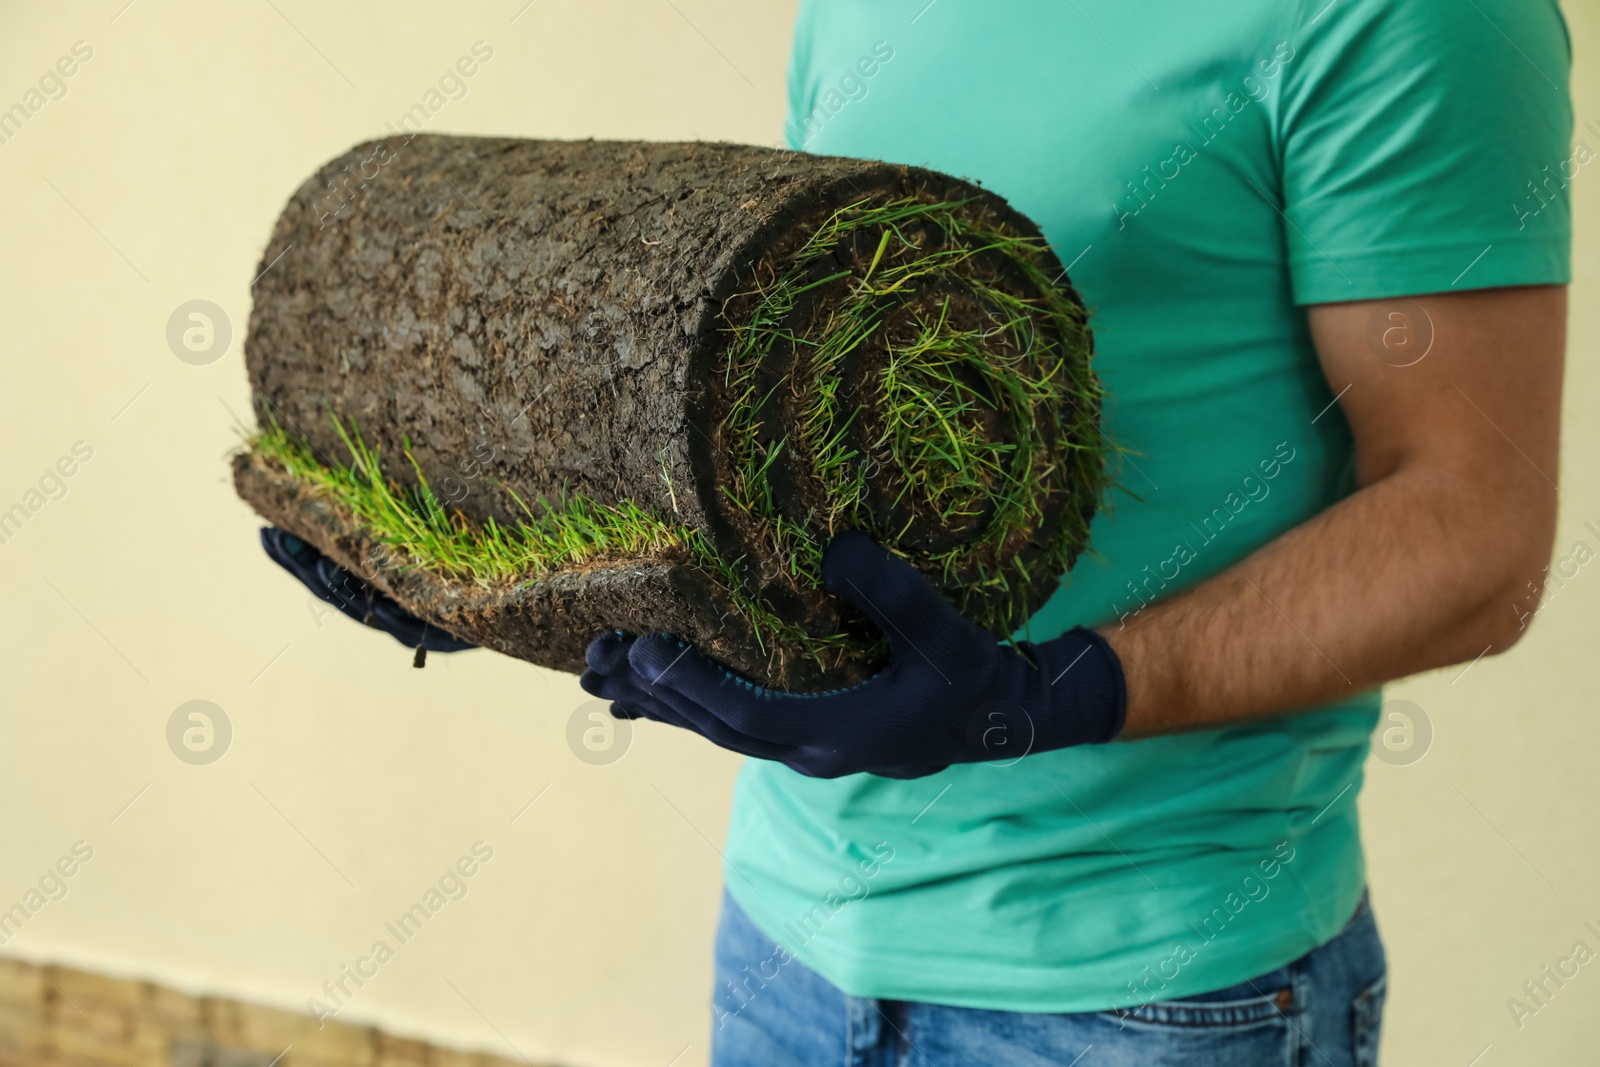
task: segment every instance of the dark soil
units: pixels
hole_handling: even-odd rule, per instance
[[[681,551],[602,562],[533,583],[504,583],[486,586],[449,578],[424,569],[396,565],[392,552],[368,536],[347,510],[325,497],[308,493],[300,482],[257,455],[245,453],[233,458],[236,489],[265,519],[315,545],[342,566],[371,582],[417,615],[480,646],[559,670],[580,673],[588,641],[608,627],[638,633],[659,631],[693,635],[702,650],[735,671],[756,678],[771,670],[771,662],[717,585]]]
[[[362,144],[329,163],[294,193],[262,257],[245,351],[258,417],[271,416],[331,461],[350,462],[329,416],[357,429],[397,481],[415,482],[402,457],[407,445],[436,493],[475,521],[517,522],[522,501],[579,493],[603,503],[631,500],[667,521],[700,530],[727,559],[742,558],[749,590],[764,590],[771,607],[824,633],[865,624],[838,600],[799,586],[761,557],[760,541],[720,492],[729,475],[722,437],[725,302],[733,315],[756,279],[768,279],[837,208],[861,200],[982,198],[982,207],[1019,234],[1037,236],[1037,228],[998,198],[960,180],[917,168],[727,144],[548,141],[421,135]],[[409,609],[457,635],[514,656],[563,670],[580,671],[585,644],[603,629],[674,632],[752,680],[804,691],[850,683],[868,675],[874,665],[846,656],[819,663],[786,644],[762,649],[723,593],[685,557],[612,560],[524,587],[489,588],[394,564],[336,507],[305,492],[256,456],[235,461],[237,491],[261,513],[372,579]],[[780,494],[799,507],[818,492],[791,464]],[[1037,605],[1055,588],[1055,575],[1044,575],[1033,592]],[[962,539],[969,531],[929,529],[929,542]]]

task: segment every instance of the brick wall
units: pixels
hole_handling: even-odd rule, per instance
[[[390,1035],[376,1029],[327,1020],[320,1029],[313,1017],[214,997],[194,997],[148,982],[118,979],[64,967],[41,966],[0,958],[0,1067],[529,1067],[520,1061],[448,1049]]]

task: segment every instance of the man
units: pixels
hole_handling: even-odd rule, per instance
[[[1222,4],[804,0],[790,69],[790,148],[918,164],[978,179],[1039,223],[1091,308],[1123,495],[1093,523],[1094,549],[1012,645],[996,645],[942,603],[910,569],[858,535],[839,537],[827,554],[828,585],[881,624],[895,645],[889,668],[857,690],[804,698],[755,690],[663,635],[607,635],[595,642],[583,684],[627,713],[686,727],[747,755],[730,824],[713,1027],[718,1064],[1266,1064],[1373,1064],[1386,982],[1383,952],[1366,899],[1355,803],[1383,681],[1504,651],[1523,631],[1553,539],[1573,154],[1564,25],[1554,0],[1229,0]]]

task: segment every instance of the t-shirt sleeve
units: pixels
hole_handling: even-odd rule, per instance
[[[1567,283],[1570,272],[1570,183],[1584,165],[1600,165],[1589,144],[1572,142],[1573,120],[1568,87],[1570,44],[1556,0],[1331,0],[1311,0],[1299,37],[1299,55],[1288,62],[1279,123],[1285,220],[1294,298],[1300,305],[1496,286]]]

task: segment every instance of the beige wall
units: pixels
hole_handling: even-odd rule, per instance
[[[1,951],[299,1008],[479,840],[494,851],[453,901],[340,1014],[431,1039],[576,1064],[684,1065],[705,1061],[708,948],[734,758],[672,731],[644,726],[620,763],[590,767],[568,750],[567,719],[584,698],[575,681],[485,653],[436,658],[420,673],[389,638],[314,612],[254,546],[255,518],[232,494],[223,457],[235,440],[230,411],[249,412],[240,348],[258,256],[284,198],[318,163],[397,118],[479,39],[495,52],[430,129],[519,135],[777,140],[791,5],[713,0],[546,0],[442,5],[103,0],[0,6],[0,106],[9,106],[80,39],[94,54],[0,152],[0,317],[6,349],[0,401],[0,510],[11,505],[80,440],[94,453],[0,553],[0,906],[9,905],[80,840],[94,855]],[[1600,921],[1600,853],[1596,846],[1600,566],[1588,566],[1559,593],[1514,654],[1393,687],[1426,710],[1436,733],[1430,753],[1410,767],[1372,762],[1364,805],[1376,903],[1393,962],[1388,1062],[1409,1064],[1486,1065],[1593,1062],[1600,1039],[1600,963],[1586,968],[1518,1031],[1505,1001]],[[1599,447],[1600,169],[1576,179],[1579,234],[1560,551],[1581,540],[1600,550],[1600,492],[1591,467]],[[226,356],[204,367],[178,361],[164,339],[169,315],[193,298],[221,305],[235,334]],[[194,698],[220,705],[235,731],[227,756],[210,766],[185,765],[167,748],[168,717]],[[1600,12],[1568,4],[1578,53],[1578,119],[1600,121]]]

